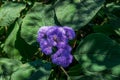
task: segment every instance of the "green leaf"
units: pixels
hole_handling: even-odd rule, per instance
[[[118,66],[120,61],[120,51],[119,47],[120,47],[118,44],[108,37],[100,33],[93,33],[95,34],[91,34],[86,37],[85,38],[83,41],[81,41],[74,55],[75,59],[79,62],[86,73],[87,74],[91,74],[105,70],[109,70],[116,66]],[[114,75],[116,75],[115,73]],[[117,75],[119,75],[118,73]]]
[[[1,58],[0,59],[0,79],[3,80],[9,80],[11,75],[13,74],[11,73],[14,73],[19,67],[22,63],[19,61],[13,59]]]
[[[72,80],[80,80],[80,78],[84,75],[80,75],[83,73],[82,72],[81,64],[76,64],[76,65],[70,68],[68,72],[69,75]]]
[[[17,18],[20,16],[20,12],[25,8],[25,4],[20,3],[6,2],[5,1],[5,5],[4,3],[0,8],[0,26],[8,26],[13,23],[16,19]]]
[[[112,68],[112,74],[117,75],[119,76],[120,74],[120,65],[118,65]]]
[[[96,74],[88,76],[84,75],[81,76],[83,77],[76,79],[72,79],[75,80],[118,80],[120,79],[112,76],[114,75],[104,73],[103,75],[101,74]]]
[[[93,26],[94,32],[104,33],[104,34],[109,36],[112,35],[116,34],[113,28],[107,23],[106,23],[102,25],[97,25]]]
[[[3,35],[4,31],[4,27],[0,27],[0,36]]]
[[[104,0],[79,0],[69,1],[63,0],[59,0],[55,5],[55,10],[58,21],[62,24],[60,25],[69,26],[75,29],[76,30],[77,30],[84,26],[88,23],[89,23],[89,22],[96,14],[100,9],[102,6],[104,2]]]
[[[71,76],[76,76],[81,74],[81,69],[82,71],[81,66],[82,65],[78,64],[74,66],[69,69],[68,74]]]
[[[120,14],[119,15],[120,10],[120,6],[118,2],[118,4],[116,3],[110,3],[106,5],[107,12],[105,14],[107,15],[108,19],[107,25],[110,26],[108,27],[115,31],[116,34],[120,35],[120,23],[119,25],[120,19],[119,20]],[[104,10],[104,12],[105,12],[105,11]]]
[[[110,15],[109,18],[110,19],[108,23],[111,28],[112,26],[112,28],[116,33],[116,34],[120,35],[120,22],[119,24],[120,20],[119,17],[113,16],[115,15]]]
[[[34,80],[32,79],[39,80],[37,79],[42,80],[48,80],[49,76],[50,76],[51,70],[52,66],[51,68],[51,63],[49,62],[47,62],[43,60],[37,60],[32,63],[30,63],[31,65],[37,68],[37,71],[34,73],[33,74],[30,78],[30,80]]]
[[[21,29],[21,36],[29,45],[30,43],[30,45],[35,43],[36,41],[38,29],[43,26],[46,26],[55,25],[54,22],[54,17],[53,19],[54,16],[53,11],[51,9],[51,5],[46,5],[39,3],[36,2],[33,7],[32,7],[30,11],[28,11],[28,12],[24,19],[23,18],[23,23]]]
[[[19,61],[13,59],[1,58],[0,59],[0,79],[3,80],[48,80],[49,76],[51,72],[51,63],[41,60],[38,60],[31,62],[23,64]]]
[[[14,27],[13,25],[13,30],[12,31],[9,35],[5,41],[4,45],[3,50],[7,55],[9,58],[20,60],[28,60],[32,58],[34,54],[37,50],[37,47],[29,45],[21,38],[20,33],[20,29],[21,31],[20,26],[22,21],[20,18],[16,23]]]
[[[113,14],[117,16],[118,17],[120,17],[120,13],[119,15],[120,9],[120,4],[118,3],[113,2],[106,5],[108,11]],[[106,14],[107,14],[107,13],[106,12]]]
[[[75,76],[73,80],[102,80],[100,77],[96,76],[89,76],[83,75],[75,78]]]
[[[36,61],[28,63],[21,65],[19,69],[17,71],[12,74],[11,79],[14,80],[27,80],[25,79],[30,80],[48,80],[50,74],[51,68],[51,64],[48,62],[40,60],[36,60]]]
[[[11,79],[14,80],[23,80],[27,79],[31,76],[34,71],[35,73],[35,68],[30,65],[30,64],[27,63],[22,65],[11,75]]]
[[[20,27],[19,26],[18,22],[17,21],[12,31],[9,35],[5,41],[4,48],[3,49],[5,53],[6,53],[9,58],[16,59],[20,60],[22,57],[20,54],[19,50],[15,47],[16,40],[17,38],[17,34]]]
[[[113,75],[115,75],[119,76],[120,74],[120,57],[119,59],[120,55],[120,45],[118,45],[114,46],[109,52],[108,57],[109,62],[106,63],[110,65],[107,67],[111,67],[111,71]],[[109,59],[109,57],[110,57],[110,58]]]

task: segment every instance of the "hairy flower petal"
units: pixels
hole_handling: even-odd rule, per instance
[[[68,50],[66,51],[71,51],[72,50],[71,46],[67,45],[69,44],[64,42],[59,42],[57,46],[58,49],[62,48],[63,49]]]
[[[42,49],[42,52],[46,54],[46,55],[50,55],[52,52],[52,47],[46,47]]]
[[[42,27],[38,30],[38,32],[37,41],[40,42],[42,40],[40,39],[46,38],[46,33],[50,27],[44,26]]]
[[[75,38],[75,33],[73,29],[69,27],[65,26],[66,27],[63,27],[66,32],[66,36],[67,36],[69,40],[71,40]]]
[[[51,56],[52,60],[53,63],[59,65],[63,67],[68,67],[72,62],[73,57],[72,56],[69,51],[68,51],[64,49],[59,49],[56,53]]]
[[[53,46],[55,46],[60,42],[65,41],[63,42],[68,42],[67,39],[66,35],[65,37],[65,32],[63,28],[59,27],[51,27],[47,33],[48,39],[49,41],[53,43]]]

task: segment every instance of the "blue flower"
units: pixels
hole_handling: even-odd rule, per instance
[[[71,46],[69,46],[68,42],[67,44],[62,42],[60,42],[59,44],[58,42],[57,48],[60,49],[64,49],[70,52],[72,50]]]
[[[42,26],[44,27],[41,27],[38,31],[37,41],[40,42],[42,38],[43,39],[46,39],[46,35],[47,37],[46,33],[50,27],[46,26]]]
[[[71,55],[71,51],[72,49],[70,45],[69,47],[68,41],[74,39],[75,37],[75,33],[73,29],[69,27],[64,26],[66,27],[51,26],[43,26],[45,27],[41,27],[38,32],[37,40],[40,45],[40,47],[43,53],[47,55],[51,55],[52,62],[55,64],[60,65],[58,66],[68,67],[72,62],[73,56]],[[56,50],[57,51],[52,51],[52,50]],[[56,48],[58,49],[53,49]]]
[[[68,43],[67,38],[65,34],[65,30],[61,27],[53,27],[49,28],[49,29],[47,33],[47,36],[49,41],[53,43],[52,44],[53,46],[57,46],[58,44],[58,43],[62,42],[67,43],[67,41]]]
[[[52,54],[52,46],[49,41],[48,43],[48,40],[44,39],[40,39],[42,40],[38,43],[40,43],[40,47],[43,53],[46,53],[44,54],[48,55]]]
[[[52,47],[49,46],[44,48],[43,47],[42,52],[45,53],[46,55],[50,55],[52,52]]]
[[[47,55],[50,55],[52,52],[52,46],[50,42],[49,42],[47,38],[47,34],[46,34],[50,27],[44,26],[45,27],[41,27],[38,31],[38,35],[37,40],[39,42],[41,50],[43,50],[41,51]]]
[[[67,67],[72,63],[73,57],[70,53],[70,51],[68,51],[65,49],[59,49],[58,51],[51,56],[52,60],[53,63],[59,65],[63,67]]]
[[[75,38],[75,33],[73,29],[69,27],[66,26],[62,28],[66,31],[66,35],[69,40],[71,40]]]

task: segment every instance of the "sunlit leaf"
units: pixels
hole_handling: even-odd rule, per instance
[[[0,59],[0,79],[3,80],[9,80],[11,75],[13,74],[11,73],[14,73],[19,67],[22,63],[19,61],[13,59],[1,58]]]
[[[11,78],[13,79],[11,80],[27,80],[25,79],[32,80],[48,80],[50,74],[51,68],[51,67],[50,63],[40,60],[36,60],[36,61],[28,63],[21,65],[17,71],[13,73]]]
[[[6,53],[9,58],[18,59],[19,61],[22,57],[20,54],[19,50],[17,49],[16,49],[15,45],[17,37],[17,34],[20,27],[19,26],[17,21],[16,24],[13,29],[11,33],[9,35],[5,41],[4,48],[3,49],[5,53]]]
[[[87,74],[91,74],[102,71],[108,69],[106,70],[111,70],[113,67],[118,66],[120,61],[119,56],[120,58],[120,51],[119,47],[120,47],[116,42],[112,41],[113,40],[108,37],[100,33],[93,33],[95,34],[91,34],[86,37],[83,41],[81,41],[74,55],[76,59],[82,66],[82,67]],[[119,75],[118,73],[117,75]]]
[[[16,19],[17,18],[20,16],[20,12],[25,8],[25,4],[20,3],[6,2],[5,1],[5,5],[4,3],[0,8],[0,26],[8,26],[13,23]]]
[[[38,60],[31,62],[23,64],[19,61],[13,59],[1,58],[0,59],[0,79],[5,80],[3,79],[8,80],[48,80],[49,76],[51,72],[51,64],[48,62],[42,60]]]
[[[69,26],[75,29],[76,30],[77,30],[84,26],[88,23],[89,23],[89,22],[96,14],[100,9],[102,6],[104,2],[104,0],[76,0],[72,1],[68,0],[70,1],[64,0],[58,0],[58,2],[56,2],[55,6],[55,10],[58,21],[62,24],[60,25],[66,26],[64,25]]]
[[[54,18],[53,11],[51,9],[51,5],[46,5],[39,3],[36,2],[33,7],[32,7],[30,11],[28,11],[28,12],[24,19],[23,18],[23,23],[21,29],[21,35],[24,40],[29,44],[34,44],[36,41],[38,29],[42,26],[46,26],[55,25],[54,23],[54,19],[53,16]]]

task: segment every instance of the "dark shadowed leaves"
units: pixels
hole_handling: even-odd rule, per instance
[[[76,64],[76,65],[70,68],[68,72],[69,75],[72,80],[80,80],[81,79],[83,75],[82,76],[82,71],[81,64]]]
[[[110,26],[109,23],[105,23],[102,25],[95,25],[93,28],[95,33],[96,32],[102,33],[109,36],[112,35],[116,34],[113,28],[113,27]]]
[[[120,26],[119,21],[120,23],[120,18],[112,15],[110,16],[109,17],[110,21],[108,22],[110,23],[108,23],[111,28],[112,26],[112,28],[116,33],[116,34],[120,35]]]
[[[20,35],[20,29],[21,31],[20,26],[21,22],[20,24],[18,23],[22,20],[20,19],[21,20],[17,21],[12,31],[9,35],[5,41],[4,45],[3,50],[7,55],[9,58],[20,60],[24,59],[25,60],[31,59],[36,51],[37,51],[37,48],[34,46],[29,45],[22,39]]]
[[[9,35],[5,41],[4,48],[3,49],[5,53],[6,53],[9,58],[16,59],[20,60],[22,57],[20,54],[19,50],[15,47],[15,42],[17,38],[17,34],[20,27],[19,26],[17,21],[12,31]]]
[[[120,17],[120,13],[119,15],[120,9],[120,3],[115,3],[113,2],[106,5],[106,6],[109,12],[113,14],[118,17]]]

